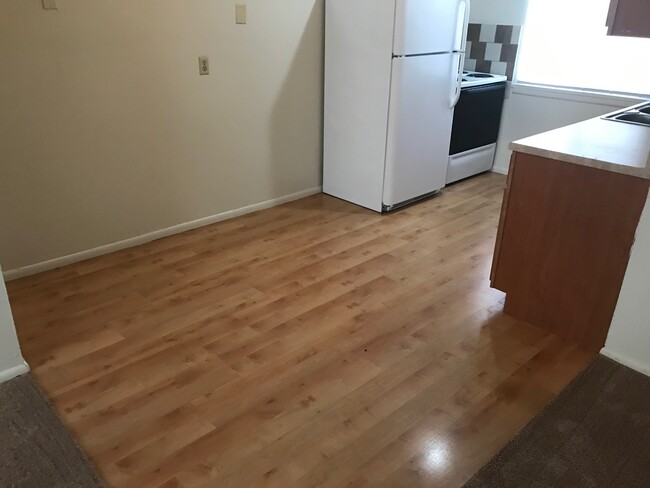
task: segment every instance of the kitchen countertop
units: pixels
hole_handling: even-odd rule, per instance
[[[650,179],[650,127],[596,118],[519,140],[510,144],[510,150],[566,162],[646,179]]]

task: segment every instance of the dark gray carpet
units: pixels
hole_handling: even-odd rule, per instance
[[[650,487],[650,378],[600,356],[582,373],[550,404],[537,416],[484,467],[466,484],[465,488],[645,488]]]
[[[34,382],[30,375],[25,375],[0,385],[0,487],[5,488],[84,488],[105,487],[90,462],[77,446],[70,433],[61,422],[49,403]]]

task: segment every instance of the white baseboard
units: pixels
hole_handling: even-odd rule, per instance
[[[638,361],[612,351],[605,347],[601,349],[600,354],[609,358],[621,364],[644,374],[650,377],[650,364],[646,363],[642,363]]]
[[[91,249],[11,270],[7,270],[3,274],[4,280],[9,281],[57,268],[142,244],[158,239],[170,236],[260,210],[269,208],[322,192],[322,187],[319,186],[266,201],[177,225]]]
[[[10,380],[18,376],[28,373],[30,369],[26,362],[23,363],[8,369],[0,371],[0,383]]]
[[[495,165],[494,167],[493,165],[492,172],[493,172],[504,175],[507,175],[508,173],[508,168],[507,166],[503,166]]]

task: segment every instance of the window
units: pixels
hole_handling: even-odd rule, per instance
[[[650,94],[650,39],[614,37],[607,36],[606,21],[610,0],[529,0],[529,8],[524,29],[516,79],[521,82],[564,87],[633,94]]]

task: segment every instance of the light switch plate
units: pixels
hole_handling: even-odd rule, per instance
[[[199,71],[200,75],[209,75],[209,60],[208,56],[201,56],[197,59],[199,59]]]
[[[56,10],[58,9],[57,0],[42,0],[43,9],[51,9]]]
[[[246,4],[236,4],[236,24],[246,24],[247,20]]]

